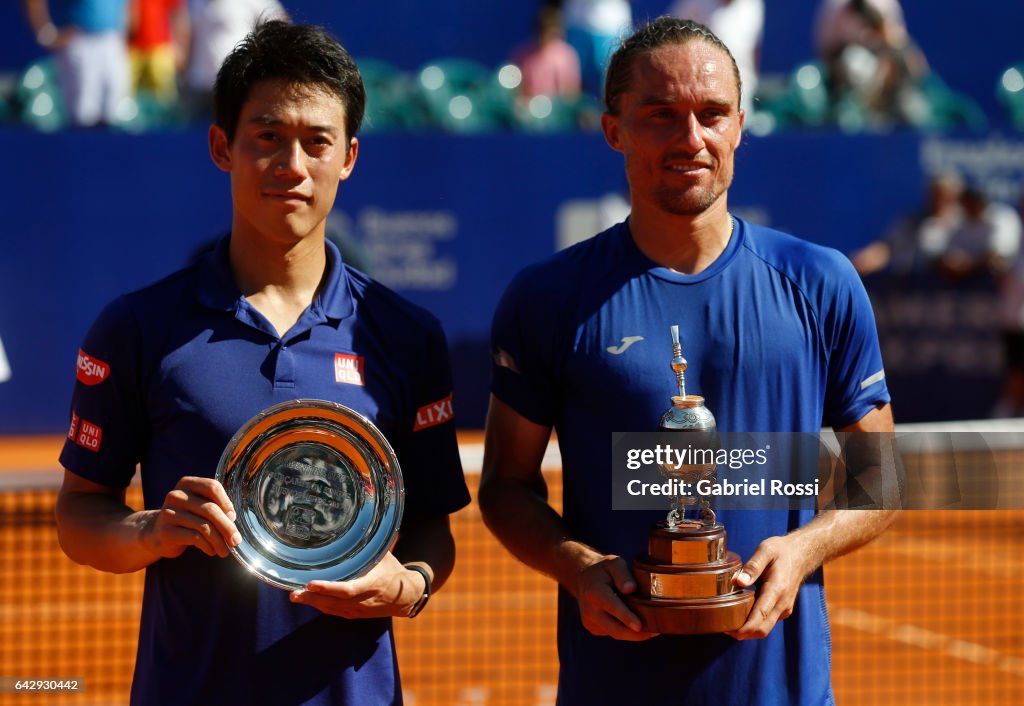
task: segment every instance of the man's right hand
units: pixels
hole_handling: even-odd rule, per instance
[[[36,41],[42,47],[50,51],[55,51],[66,47],[82,31],[76,26],[72,25],[68,25],[61,27],[57,27],[49,21],[36,30]]]
[[[619,556],[605,554],[573,538],[562,518],[547,501],[547,488],[540,470],[552,428],[529,420],[492,394],[487,419],[484,460],[478,500],[484,520],[495,535],[518,559],[558,581],[578,602],[582,624],[590,633],[622,640],[643,641],[656,635],[643,631],[640,619],[627,607],[621,596],[636,592],[637,585],[626,562]]]
[[[605,555],[579,572],[574,592],[578,603],[583,626],[592,634],[627,641],[641,641],[649,639],[658,633],[643,632],[641,621],[627,606],[621,597],[635,592],[637,585],[626,562],[619,556]]]
[[[198,477],[183,477],[166,497],[163,506],[158,510],[151,511],[142,532],[142,543],[149,550],[164,558],[172,558],[181,555],[190,545],[210,556],[227,557],[231,548],[241,543],[241,537],[234,525],[235,511],[222,485],[214,479]]]

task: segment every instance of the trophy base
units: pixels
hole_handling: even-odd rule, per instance
[[[626,597],[626,602],[642,621],[644,631],[668,634],[708,634],[732,631],[743,625],[753,605],[755,596],[753,591],[739,589],[735,584],[735,577],[742,570],[743,562],[737,554],[726,550],[726,531],[721,524],[707,525],[689,522],[670,528],[660,523],[649,534],[649,553],[636,559],[633,565],[633,572],[638,585],[636,594]]]
[[[657,563],[676,564],[693,564],[722,561],[726,553],[726,529],[720,524],[708,525],[694,521],[684,521],[669,528],[663,520],[651,530],[648,540],[648,556]]]
[[[735,630],[743,625],[752,607],[755,598],[753,590],[743,590],[725,595],[702,598],[680,599],[666,599],[629,596],[624,597],[631,610],[641,619],[644,631],[665,634],[702,634],[721,633]]]
[[[638,558],[634,563],[634,573],[638,586],[637,595],[661,600],[668,599],[679,599],[686,600],[727,595],[736,592],[735,578],[742,568],[742,562],[737,554],[727,551],[721,560],[705,563],[684,565],[660,563],[648,563],[645,557]]]

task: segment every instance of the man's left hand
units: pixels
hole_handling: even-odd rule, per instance
[[[761,543],[736,578],[736,584],[742,588],[748,588],[760,579],[761,583],[758,594],[745,623],[739,629],[726,633],[739,640],[764,638],[769,634],[779,620],[788,618],[792,613],[798,591],[804,579],[815,567],[809,565],[808,555],[795,535],[769,537]]]
[[[425,589],[423,575],[403,566],[390,551],[370,572],[359,578],[344,582],[312,581],[304,588],[292,592],[290,598],[292,602],[309,605],[327,614],[353,619],[395,616],[406,617]]]

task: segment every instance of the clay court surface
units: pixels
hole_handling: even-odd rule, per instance
[[[826,571],[833,638],[833,682],[838,704],[1020,704],[1024,678],[1024,511],[905,512],[889,532],[866,548],[829,565]],[[79,679],[86,689],[76,694],[0,693],[0,704],[127,704],[143,575],[114,576],[77,566],[65,559],[57,547],[52,515],[60,438],[0,439],[0,482],[6,483],[0,502],[0,677]],[[407,703],[417,706],[537,706],[553,704],[557,670],[553,583],[519,566],[488,534],[474,504],[452,518],[460,558],[453,578],[417,621],[395,623]],[[470,490],[476,492],[480,459],[480,434],[467,433],[460,437]],[[546,471],[552,498],[561,496],[557,457],[550,457]],[[128,498],[138,504],[139,492],[133,488]]]

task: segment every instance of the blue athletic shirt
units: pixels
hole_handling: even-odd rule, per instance
[[[460,466],[451,402],[452,383],[444,335],[436,318],[343,263],[335,246],[327,242],[328,270],[322,291],[283,339],[240,293],[231,274],[226,239],[199,262],[151,286],[119,298],[105,309],[82,342],[71,409],[72,421],[60,461],[68,470],[95,482],[121,489],[129,484],[139,463],[146,508],[158,508],[182,475],[213,476],[221,453],[234,433],[255,414],[275,404],[298,398],[322,398],[349,406],[373,421],[393,446],[400,461],[406,488],[405,518],[442,516],[464,507],[470,501]],[[177,558],[159,560],[147,568],[132,703],[149,706],[163,704],[394,704],[402,701],[390,619],[346,620],[289,601],[289,593],[259,581],[232,558],[209,557],[192,547]]]
[[[52,5],[54,12],[54,21],[57,26],[73,25],[88,33],[98,33],[112,31],[122,32],[126,29],[128,12],[126,0],[63,0]]]
[[[493,394],[529,420],[556,428],[563,466],[563,516],[573,536],[603,552],[620,555],[630,562],[645,551],[648,531],[666,512],[612,511],[611,432],[654,431],[676,390],[669,326],[680,325],[688,394],[703,395],[721,431],[816,432],[824,425],[844,426],[858,421],[876,405],[889,401],[871,306],[854,268],[839,252],[734,218],[734,232],[724,252],[702,273],[687,276],[656,265],[635,246],[627,221],[521,272],[507,290],[496,312],[492,332]],[[593,636],[582,627],[576,602],[562,589],[559,596],[560,705],[721,703],[725,704],[831,704],[829,627],[820,568],[802,585],[792,617],[780,622],[765,640],[737,641],[725,635],[661,636],[640,644]],[[811,520],[812,511],[719,511],[718,516],[728,530],[728,548],[747,560],[765,537],[785,534]]]

